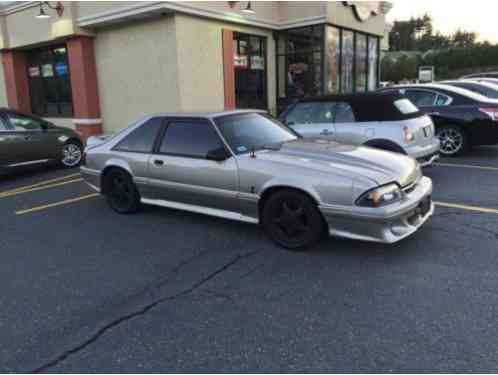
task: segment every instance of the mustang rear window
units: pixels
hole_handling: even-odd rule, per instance
[[[395,101],[394,100],[394,104],[399,111],[403,114],[411,114],[419,112],[419,110],[409,99],[403,98],[405,99],[399,99]]]

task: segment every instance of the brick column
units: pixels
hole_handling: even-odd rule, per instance
[[[73,123],[76,125],[76,129],[86,138],[93,135],[98,135],[103,133],[98,90],[96,68],[93,42],[93,38],[84,36],[80,36],[67,40],[67,48],[72,91],[74,115]]]
[[[224,105],[226,110],[235,109],[236,105],[235,90],[235,79],[234,60],[233,37],[233,31],[228,29],[223,29],[222,34],[223,65],[224,83]]]
[[[31,105],[27,73],[27,67],[26,58],[24,52],[11,50],[13,51],[2,51],[2,61],[4,72],[4,77],[8,104],[10,108],[29,113],[31,112]]]

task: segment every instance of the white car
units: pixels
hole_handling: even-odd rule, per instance
[[[414,158],[423,166],[429,166],[439,158],[440,144],[439,140],[435,135],[434,125],[430,117],[419,110],[409,99],[398,93],[369,93],[349,95],[334,95],[300,99],[289,107],[280,117],[283,122],[305,138],[321,138],[351,145],[363,145],[407,155]]]

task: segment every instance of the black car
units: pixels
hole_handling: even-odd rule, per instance
[[[406,96],[421,110],[430,115],[434,123],[437,135],[441,143],[440,153],[449,156],[460,155],[470,150],[472,146],[483,145],[493,145],[498,144],[498,100],[488,98],[463,88],[440,84],[415,84],[413,85],[401,85],[379,90],[383,92],[390,91],[397,91],[402,93]]]
[[[60,162],[64,167],[75,167],[79,165],[81,161],[83,153],[83,143],[78,134],[74,130],[57,126],[43,119],[29,115],[24,114],[8,109],[0,109],[0,170],[32,164],[45,163],[45,162],[54,161]]]

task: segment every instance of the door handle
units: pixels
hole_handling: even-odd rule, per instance
[[[26,141],[31,139],[31,136],[29,135],[24,135],[23,139],[24,137],[24,141],[25,139]]]
[[[158,166],[162,166],[164,165],[164,161],[162,160],[156,159],[155,161],[154,159],[154,164]]]
[[[322,135],[330,135],[332,132],[328,129],[324,129],[319,133]]]

